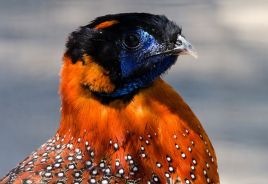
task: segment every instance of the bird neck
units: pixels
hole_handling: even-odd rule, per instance
[[[74,66],[68,59],[64,64],[62,69],[60,91],[62,102],[62,112],[60,126],[58,133],[61,136],[69,136],[76,140],[90,141],[95,150],[96,155],[103,156],[110,148],[109,142],[116,142],[118,146],[131,145],[128,141],[138,140],[140,136],[154,135],[159,133],[164,134],[163,130],[169,130],[170,135],[178,131],[178,127],[183,126],[187,127],[192,130],[200,132],[201,125],[185,102],[172,88],[159,78],[154,81],[148,88],[142,89],[129,101],[125,101],[118,99],[112,101],[107,104],[104,104],[88,91],[82,88],[80,83],[81,79],[79,66]],[[102,88],[109,89],[110,86],[103,85]],[[100,83],[108,84],[103,78]],[[192,122],[189,124],[184,124],[187,122]],[[159,126],[165,126],[160,129]],[[168,126],[164,125],[168,122]],[[128,139],[131,135],[132,139]],[[179,124],[174,124],[175,121]]]
[[[156,100],[150,100],[151,96],[158,93],[156,87],[165,82],[158,79],[148,88],[141,90],[138,94],[134,96],[132,100],[127,102],[119,99],[111,101],[107,104],[104,104],[92,94],[89,90],[85,90],[81,85],[81,78],[88,83],[91,82],[90,79],[85,79],[82,77],[89,76],[85,74],[93,75],[98,73],[99,69],[97,70],[95,66],[93,72],[89,65],[87,65],[88,71],[84,71],[86,67],[82,66],[82,63],[72,64],[69,58],[65,57],[63,67],[61,73],[60,93],[62,102],[60,127],[57,133],[61,136],[66,136],[76,140],[89,141],[94,148],[96,155],[101,155],[109,150],[109,144],[111,141],[116,143],[120,146],[124,145],[130,134],[135,134],[137,137],[143,134],[146,126],[149,123],[150,119],[156,119],[157,112],[154,112],[154,108]],[[107,85],[109,82],[105,75],[97,75],[95,79],[102,79],[97,83],[91,83],[94,88],[98,87],[107,91],[112,90],[112,86]],[[156,130],[156,125],[154,125]]]
[[[78,96],[82,93],[79,88],[65,91],[62,91],[62,103],[60,127],[58,133],[61,137],[64,136],[71,137],[75,140],[79,139],[90,142],[95,151],[95,154],[100,156],[109,150],[110,142],[116,143],[120,147],[126,144],[129,136],[133,135],[138,138],[140,135],[144,134],[145,129],[149,127],[153,129],[157,129],[156,124],[152,125],[148,125],[151,119],[157,119],[157,114],[154,107],[156,102],[150,101],[150,95],[157,84],[162,82],[159,78],[159,81],[155,81],[150,88],[144,89],[130,101],[126,102],[121,100],[114,100],[108,104],[104,104],[89,94],[88,96]]]
[[[150,87],[140,90],[131,100],[127,102],[117,99],[105,105],[89,93],[86,93],[77,83],[75,76],[70,76],[69,70],[63,67],[61,86],[60,90],[62,99],[62,113],[60,127],[57,133],[59,140],[64,140],[66,144],[82,151],[83,155],[88,155],[90,149],[90,156],[94,158],[94,162],[98,163],[105,160],[114,165],[118,159],[125,171],[129,168],[128,162],[125,158],[129,155],[134,158],[139,166],[140,175],[137,177],[142,179],[142,175],[151,176],[152,172],[150,168],[158,175],[164,177],[163,171],[166,171],[170,165],[169,160],[173,158],[172,165],[184,168],[190,167],[193,158],[199,158],[202,167],[196,168],[198,173],[203,173],[202,168],[206,167],[203,159],[210,160],[210,170],[215,171],[217,166],[215,154],[208,138],[200,123],[186,103],[183,100],[172,88],[159,78],[154,81]],[[185,176],[185,172],[178,169],[174,176]],[[156,161],[163,163],[162,170],[155,166]],[[166,179],[162,177],[162,182]],[[213,172],[211,176],[215,176]]]

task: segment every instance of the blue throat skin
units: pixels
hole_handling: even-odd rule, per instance
[[[156,67],[152,70],[143,75],[138,78],[134,79],[126,79],[123,86],[115,90],[114,92],[110,93],[99,93],[96,95],[103,97],[108,97],[113,98],[122,97],[133,93],[142,88],[144,88],[150,86],[157,77],[158,77],[170,68],[170,66],[174,64],[176,62],[177,58],[177,56],[160,56],[162,57],[166,57],[160,62],[155,64]]]
[[[120,97],[131,94],[135,93],[139,89],[144,88],[151,85],[153,81],[167,70],[174,64],[178,57],[174,55],[156,54],[160,52],[159,51],[163,50],[163,45],[160,45],[154,37],[147,32],[141,29],[136,29],[138,30],[131,31],[125,34],[133,33],[138,34],[140,39],[140,43],[138,47],[134,49],[130,49],[123,46],[125,45],[121,45],[120,59],[121,69],[121,81],[122,85],[113,92],[111,93],[97,93],[98,96],[102,97],[106,97],[115,98]],[[144,71],[140,74],[136,74],[140,72],[138,71]]]

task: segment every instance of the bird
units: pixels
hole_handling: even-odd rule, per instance
[[[54,183],[58,184],[71,183],[76,184],[93,183],[106,184],[111,183],[144,184],[156,184],[160,183],[175,184],[202,184],[207,183],[216,184],[220,183],[216,155],[210,140],[199,120],[176,90],[164,81],[162,76],[175,64],[179,56],[186,55],[197,56],[195,51],[182,32],[182,28],[165,16],[146,13],[120,13],[101,16],[96,18],[86,25],[80,27],[69,35],[63,57],[59,92],[61,100],[61,116],[59,128],[53,136],[39,148],[33,152],[0,180],[1,184],[15,184]]]

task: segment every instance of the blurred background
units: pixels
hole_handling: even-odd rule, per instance
[[[180,57],[178,62],[168,73],[164,78],[179,91],[200,119],[211,139],[218,155],[219,171],[222,184],[268,184],[267,170],[268,160],[268,29],[268,0],[262,0],[153,0],[97,0],[64,1],[56,0],[52,1],[34,0],[0,0],[0,135],[0,177],[4,175],[20,161],[54,134],[58,126],[60,101],[58,94],[59,74],[64,46],[68,34],[81,25],[85,25],[94,18],[105,14],[123,12],[148,12],[158,14],[164,14],[182,26],[184,34],[196,48],[199,54],[198,60],[188,57]]]

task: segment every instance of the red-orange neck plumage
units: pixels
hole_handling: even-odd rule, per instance
[[[62,115],[59,129],[56,135],[24,161],[4,179],[0,183],[14,182],[35,183],[146,183],[194,183],[198,184],[209,183],[219,183],[216,157],[212,146],[201,124],[185,102],[172,88],[159,78],[148,89],[143,89],[128,102],[116,100],[104,105],[82,86],[94,90],[111,91],[115,88],[110,81],[105,70],[92,62],[88,56],[84,56],[86,67],[80,62],[74,65],[68,57],[64,57],[64,61],[60,91],[62,100]]]
[[[119,100],[114,101],[109,104],[103,104],[87,93],[78,85],[76,80],[81,80],[81,76],[72,71],[72,67],[76,70],[78,69],[69,63],[68,58],[65,58],[65,65],[62,72],[62,83],[61,87],[62,97],[62,116],[60,128],[58,132],[60,136],[69,135],[76,140],[88,141],[94,152],[94,158],[96,163],[104,160],[113,167],[113,172],[118,172],[120,168],[124,169],[124,175],[131,179],[139,178],[144,182],[151,180],[154,176],[158,177],[163,182],[169,177],[174,180],[178,177],[181,181],[186,183],[191,182],[202,183],[206,182],[215,183],[219,182],[218,177],[216,160],[214,152],[210,142],[200,123],[188,106],[178,94],[173,89],[160,79],[156,80],[152,86],[146,89],[141,90],[130,102],[126,103]],[[102,79],[106,85],[109,84],[108,79],[104,76],[102,78],[98,76],[98,80]],[[135,165],[139,171],[130,174]],[[121,167],[115,167],[116,160],[120,161]],[[127,159],[128,155],[132,159],[133,167]],[[103,86],[108,90],[113,86]],[[101,84],[100,80],[97,84]]]

